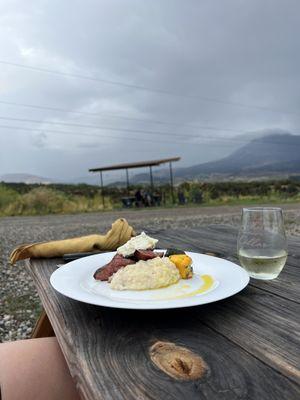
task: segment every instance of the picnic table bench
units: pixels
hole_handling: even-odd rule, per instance
[[[192,399],[227,400],[242,399],[295,400],[300,398],[300,266],[300,246],[297,240],[290,238],[288,262],[279,277],[272,281],[251,280],[249,286],[238,294],[228,299],[207,305],[175,310],[124,310],[99,307],[72,300],[56,292],[49,283],[50,276],[62,260],[32,260],[27,262],[27,268],[34,280],[40,297],[67,362],[72,376],[83,399],[127,400],[146,399]],[[160,240],[160,247],[179,247],[187,250],[211,254],[236,262],[236,248],[237,232],[235,228],[218,225],[211,225],[198,228],[177,230],[160,230],[149,232]]]

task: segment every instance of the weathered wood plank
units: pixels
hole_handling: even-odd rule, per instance
[[[217,333],[203,323],[202,318],[215,311],[211,304],[207,312],[205,307],[197,307],[185,310],[152,311],[148,312],[118,310],[92,306],[77,302],[60,295],[53,290],[49,284],[49,277],[55,267],[52,261],[35,261],[30,267],[30,272],[36,282],[40,297],[48,314],[68,363],[72,375],[83,398],[88,399],[107,399],[111,400],[128,399],[200,399],[281,399],[285,396],[290,399],[299,399],[300,387],[243,350],[223,335]],[[202,379],[190,382],[177,381],[160,371],[151,363],[149,353],[150,348],[156,341],[165,341],[186,347],[203,358],[208,367],[208,371]]]
[[[249,287],[239,295],[229,300],[217,303],[213,307],[209,306],[199,312],[199,317],[206,325],[225,336],[262,361],[296,382],[300,384],[300,334],[299,305],[292,302],[282,299],[278,302],[278,297],[267,293],[259,289]]]
[[[210,225],[205,227],[190,229],[185,229],[184,231],[168,230],[164,232],[157,232],[157,236],[160,240],[159,244],[162,248],[173,244],[187,250],[206,253],[212,253],[219,257],[224,258],[239,263],[237,256],[237,229],[232,227],[219,225]],[[290,300],[300,303],[299,295],[300,279],[300,247],[294,239],[288,237],[289,251],[289,255],[287,263],[280,275],[276,280],[268,281],[260,281],[251,279],[251,285],[265,290]]]
[[[299,296],[300,288],[299,269],[294,268],[293,272],[299,285],[281,285],[279,279],[272,281],[262,281],[252,280],[251,285],[239,295],[224,301],[203,307],[199,312],[201,321],[218,332],[224,335],[264,362],[300,384],[300,315]],[[219,230],[215,227],[206,227],[202,229],[184,231],[184,235],[178,236],[178,232],[168,231],[163,234],[159,243],[167,246],[171,243],[186,249],[190,246],[191,250],[212,251],[211,237],[210,233]],[[223,241],[214,247],[219,251],[218,255],[230,259],[230,253],[232,246],[225,250],[228,237],[232,236],[232,228],[222,227]],[[207,241],[203,241],[203,233],[208,237]],[[285,268],[289,270],[289,264]],[[278,297],[279,293],[283,298]],[[290,301],[291,296],[294,301]]]
[[[258,283],[257,287],[251,286],[232,298],[209,305],[178,310],[142,311],[109,309],[85,304],[71,300],[53,291],[48,279],[55,268],[55,260],[36,260],[27,264],[67,361],[72,375],[83,398],[112,400],[127,399],[225,399],[300,399],[300,337],[299,305],[296,301],[299,296],[299,287],[282,286],[275,281]],[[210,226],[192,230],[155,232],[162,247],[174,245],[195,251],[212,252],[229,259],[234,259],[237,232],[230,228]],[[200,379],[181,381],[163,372],[151,361],[150,348],[157,342],[165,342],[186,348],[202,359],[206,368]],[[182,368],[184,373],[188,373],[188,366],[175,360],[174,368]],[[294,261],[300,252],[295,244],[292,256]],[[293,275],[299,280],[299,271],[296,266],[292,266]]]

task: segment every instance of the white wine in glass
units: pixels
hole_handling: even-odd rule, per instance
[[[287,258],[287,246],[282,211],[280,208],[244,208],[242,214],[242,221],[238,239],[238,256],[241,264],[247,271],[251,277],[258,279],[273,279],[277,277],[285,265]]]

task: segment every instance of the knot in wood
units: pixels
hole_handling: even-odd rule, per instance
[[[149,352],[152,362],[161,370],[173,378],[180,380],[194,380],[202,378],[207,369],[207,365],[201,357],[184,347],[175,345],[174,343],[159,341],[152,345]]]

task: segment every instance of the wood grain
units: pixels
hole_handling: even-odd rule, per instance
[[[163,233],[158,231],[157,237],[160,237],[159,245],[163,248],[172,243],[187,250],[206,253],[207,254],[213,254],[218,257],[225,258],[231,261],[239,263],[237,257],[237,238],[238,232],[236,228],[220,225],[210,225],[203,228],[193,229],[185,229],[182,235],[181,231],[172,230],[168,230]],[[251,285],[262,288],[271,293],[277,294],[290,300],[300,303],[299,293],[300,279],[299,267],[300,263],[300,249],[299,245],[295,239],[288,238],[288,247],[289,255],[287,264],[277,279],[272,281],[265,281],[251,280]]]
[[[299,304],[295,301],[296,287],[279,294],[277,289],[266,283],[267,291],[262,287],[249,287],[238,295],[226,300],[208,305],[185,309],[152,311],[122,310],[92,306],[69,299],[55,292],[49,284],[49,277],[56,267],[55,260],[35,260],[27,264],[66,359],[75,382],[83,399],[127,400],[140,399],[223,399],[258,399],[290,399],[300,399],[299,358]],[[198,230],[158,232],[161,246],[174,245],[198,251],[214,252],[232,259],[234,255],[232,248],[234,231],[228,228],[204,227]],[[172,344],[174,350],[180,350],[202,363],[203,369],[199,377],[187,380],[172,376],[153,360],[153,351],[159,342]],[[191,365],[187,356],[184,363],[173,364],[177,370],[188,372]],[[295,257],[299,257],[300,251],[296,249]],[[213,236],[217,244],[213,244]],[[170,356],[169,360],[177,359]]]
[[[283,280],[281,275],[287,274],[286,270],[291,270],[288,263],[279,278],[274,281],[265,281],[251,280],[249,287],[235,297],[201,308],[199,318],[210,327],[229,338],[249,352],[296,382],[300,383],[300,309],[299,302],[300,284],[299,280],[300,270],[292,269],[299,285],[284,286],[280,289],[280,284]],[[211,240],[217,240],[221,232],[223,238],[215,246],[218,256],[236,261],[232,255],[232,236],[236,238],[237,232],[232,228],[226,227],[226,237],[224,233],[224,227],[209,226],[205,231],[206,241],[202,239],[203,230],[185,230],[185,238],[178,238],[177,232],[171,231],[166,232],[163,240],[185,246],[184,248],[189,249],[188,239],[193,250],[200,244],[201,250],[206,253],[211,251],[212,245]],[[300,253],[300,247],[298,251],[294,248],[294,257]],[[228,242],[228,250],[225,249]]]

